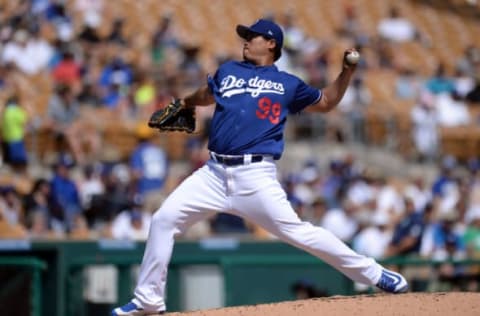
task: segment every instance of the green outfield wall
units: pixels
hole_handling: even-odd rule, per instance
[[[349,295],[354,293],[353,283],[337,271],[312,256],[289,245],[279,242],[240,241],[234,238],[220,238],[191,242],[181,241],[176,243],[168,275],[167,301],[168,311],[181,311],[186,309],[185,296],[195,299],[196,294],[203,296],[222,294],[219,307],[276,302],[295,299],[290,287],[298,280],[308,280],[331,295]],[[19,302],[28,302],[30,316],[80,316],[101,314],[115,305],[127,302],[131,297],[135,282],[135,269],[141,262],[145,244],[141,242],[104,240],[89,242],[36,242],[5,240],[0,242],[0,271],[14,270],[5,274],[10,276],[27,272],[29,276],[23,280],[30,285],[25,297],[18,297]],[[85,291],[91,281],[85,282],[85,269],[92,266],[109,266],[116,270],[114,285],[116,293],[108,303],[88,302]],[[204,287],[198,289],[190,287],[188,272],[190,267],[215,267],[216,275],[201,281]],[[435,265],[431,261],[413,259],[395,259],[397,264],[408,265]],[[0,305],[13,303],[9,294],[15,288],[11,285],[12,289],[0,291]],[[464,264],[479,264],[474,261],[465,261]],[[201,271],[199,277],[189,278],[202,280]]]

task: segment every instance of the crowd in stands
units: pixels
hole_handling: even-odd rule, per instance
[[[154,110],[162,107],[172,98],[191,90],[205,79],[206,69],[199,57],[202,46],[180,41],[175,31],[175,15],[163,15],[149,39],[148,49],[140,52],[132,50],[134,38],[126,36],[124,18],[116,18],[107,30],[101,29],[104,1],[77,0],[69,2],[50,0],[4,2],[0,10],[0,69],[1,129],[3,170],[9,170],[15,179],[23,177],[31,180],[29,186],[19,188],[15,183],[2,183],[0,194],[0,234],[2,238],[57,239],[83,239],[112,238],[141,240],[146,238],[151,215],[182,177],[174,178],[170,175],[171,160],[166,149],[153,140],[158,136],[142,124]],[[427,48],[433,46],[428,34],[421,31],[396,7],[392,7],[378,25],[376,33],[370,34],[363,29],[354,6],[345,6],[344,21],[335,31],[336,36],[359,50],[363,57],[356,74],[337,110],[321,118],[307,113],[291,119],[296,128],[311,127],[319,140],[350,142],[369,145],[367,119],[369,109],[376,106],[372,91],[365,79],[370,70],[387,69],[395,72],[395,91],[391,102],[410,102],[411,138],[418,160],[438,163],[438,177],[433,183],[427,183],[421,176],[410,179],[391,179],[360,165],[352,155],[332,161],[328,166],[319,166],[314,159],[307,161],[301,170],[291,170],[281,176],[289,199],[301,218],[326,228],[360,252],[377,258],[413,254],[437,259],[475,257],[480,254],[480,162],[475,157],[463,162],[442,155],[440,143],[440,127],[477,125],[478,118],[471,115],[471,108],[480,105],[480,48],[473,42],[457,60],[453,70],[438,62],[435,72],[427,76],[402,60],[401,43],[416,42]],[[329,74],[335,64],[333,43],[309,35],[297,25],[293,13],[268,16],[281,24],[285,33],[285,48],[277,67],[297,74],[312,85],[322,88],[330,78]],[[258,238],[274,238],[259,227],[232,216],[220,214],[210,221],[196,225],[187,233],[187,238],[198,238],[227,233]],[[128,156],[118,160],[104,159],[106,141],[102,136],[106,126],[119,126],[124,123],[133,125],[137,143]],[[48,171],[34,178],[29,174],[31,159],[25,136],[33,131],[48,131],[55,139],[54,160],[39,163]],[[201,132],[189,138],[184,149],[185,175],[202,165],[209,158],[205,143],[211,109],[202,109],[197,113]],[[33,78],[48,78],[52,86],[44,105],[35,104],[29,97],[28,90],[43,89],[33,85]],[[212,56],[217,64],[236,56]],[[81,24],[74,23],[74,12],[82,17]]]

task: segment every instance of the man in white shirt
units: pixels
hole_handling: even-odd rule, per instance
[[[385,18],[381,20],[377,27],[377,31],[382,38],[396,42],[405,42],[414,40],[417,36],[417,32],[415,26],[407,19],[401,16],[400,12],[396,7],[391,8],[389,13],[389,17]]]
[[[26,30],[17,30],[14,35],[12,40],[5,45],[1,59],[3,64],[12,63],[22,72],[28,75],[34,75],[46,68],[54,51],[49,44],[44,40],[36,36],[32,37],[30,35]]]
[[[358,225],[357,221],[353,217],[354,212],[355,214],[356,207],[351,201],[345,200],[342,204],[342,208],[336,208],[328,210],[324,216],[321,222],[321,226],[331,232],[337,237],[343,241],[346,242],[350,241],[354,236],[358,229]]]

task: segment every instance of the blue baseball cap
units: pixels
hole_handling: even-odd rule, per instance
[[[241,25],[237,25],[236,30],[237,34],[243,39],[247,39],[250,34],[258,34],[270,39],[274,39],[276,43],[275,54],[275,61],[279,59],[281,55],[281,51],[283,44],[283,34],[282,30],[279,25],[270,20],[260,19],[250,26]]]

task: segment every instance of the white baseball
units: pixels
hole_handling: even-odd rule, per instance
[[[346,57],[347,62],[351,65],[353,65],[357,64],[360,58],[360,54],[356,51],[351,51],[353,52],[349,52]]]

